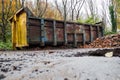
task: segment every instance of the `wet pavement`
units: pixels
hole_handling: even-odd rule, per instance
[[[89,56],[85,54],[87,52],[88,55],[89,51],[94,51],[98,49],[69,49],[67,50],[52,50],[34,51],[1,51],[0,54],[0,80],[120,80],[120,58],[118,57],[112,57],[108,58],[103,56]],[[78,56],[76,56],[78,54],[80,55]],[[83,53],[84,55],[83,57]]]

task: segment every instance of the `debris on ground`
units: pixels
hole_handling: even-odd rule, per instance
[[[6,76],[2,74],[0,74],[0,80],[5,78]]]
[[[84,48],[107,48],[116,47],[120,47],[120,34],[112,34],[114,35],[103,36],[105,37],[98,38],[94,41],[88,45],[85,45]]]
[[[105,57],[112,57],[113,56],[113,52],[107,52],[105,55]]]

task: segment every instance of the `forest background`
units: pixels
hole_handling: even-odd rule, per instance
[[[102,22],[104,26],[103,26],[105,31],[103,32],[106,34],[116,33],[119,32],[120,28],[120,0],[0,0],[0,49],[10,49],[12,48],[11,35],[11,25],[9,21],[9,18],[14,15],[16,11],[23,7],[27,7],[33,12],[36,17],[45,18],[50,18],[58,20],[62,20],[66,22],[67,21],[72,21],[82,23],[94,24],[100,22]]]

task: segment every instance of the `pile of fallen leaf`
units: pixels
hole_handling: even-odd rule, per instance
[[[120,47],[120,34],[113,34],[115,35],[110,35],[99,38],[98,38],[88,45],[85,45],[84,48],[107,48],[116,47]]]

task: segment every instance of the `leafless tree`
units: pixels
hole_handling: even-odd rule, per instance
[[[54,0],[55,2],[56,7],[59,12],[61,15],[62,16],[63,16],[64,21],[69,20],[73,21],[79,18],[80,12],[83,5],[85,1],[86,0],[60,0],[62,1],[60,5],[60,2],[56,1],[58,0]],[[59,3],[59,4],[58,5],[58,3]]]
[[[37,0],[35,4],[36,4],[36,8],[35,6],[36,10],[37,8],[36,13],[37,17],[43,17],[45,12],[46,12],[46,10],[48,6],[48,0],[43,1],[45,0]]]
[[[76,11],[75,9],[76,15],[76,20],[78,20],[80,15],[80,13],[84,3],[85,3],[85,0],[81,0],[78,5],[80,6],[77,6]]]
[[[85,1],[86,0],[70,0],[70,10],[69,11],[71,16],[70,16],[72,21],[77,20],[78,20],[80,13],[82,7]],[[76,19],[75,20],[75,18],[76,18]]]
[[[101,18],[102,16],[102,20],[106,31],[106,27],[108,24],[111,25],[110,19],[109,15],[110,17],[109,12],[109,4],[110,6],[109,0],[107,0],[107,3],[106,0],[103,0],[101,6],[102,4],[102,11],[101,9],[102,14]]]
[[[58,10],[62,16],[65,22],[67,19],[68,15],[70,7],[69,8],[68,2],[70,1],[66,0],[61,0],[61,5],[59,2],[59,5],[57,0],[55,0],[55,4]]]
[[[67,6],[68,0],[62,0],[63,9],[64,13],[64,21],[68,20],[67,19],[67,14],[68,14],[67,10]]]
[[[24,7],[25,0],[22,0],[22,6],[20,7]]]
[[[85,6],[87,7],[84,7],[85,13],[86,11],[86,16],[89,17],[90,17],[89,10],[87,6],[88,6],[87,3],[87,1],[85,0]]]
[[[56,9],[57,9],[61,17],[62,17],[62,10],[61,10],[59,5],[58,4],[57,0],[53,1],[55,2]]]
[[[88,18],[92,18],[93,19],[93,23],[97,23],[95,22],[98,21],[99,16],[98,5],[97,1],[93,0],[85,0],[85,7],[84,7],[86,11],[86,13],[88,17]]]
[[[89,6],[91,16],[94,16],[94,4],[93,0],[89,0],[87,1],[88,3],[88,8]]]
[[[70,0],[70,4],[71,2],[70,6],[71,18],[72,21],[74,21],[74,16],[75,14],[74,15],[76,7],[79,7],[76,5],[80,4],[78,3],[82,1],[80,0]]]

